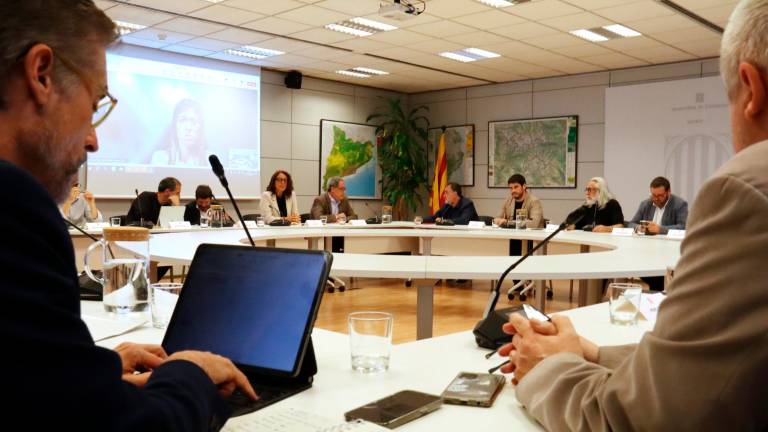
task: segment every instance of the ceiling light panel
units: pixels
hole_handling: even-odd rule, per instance
[[[568,32],[571,34],[580,38],[585,39],[592,42],[601,42],[609,40],[609,38],[602,35],[586,29],[579,29]]]
[[[133,32],[141,30],[147,27],[147,26],[142,25],[128,22],[119,20],[114,20],[114,22],[117,27],[118,31],[121,36],[126,35]]]
[[[379,32],[395,30],[397,27],[370,19],[359,17],[326,25],[325,28],[331,30],[361,37],[369,36]]]
[[[349,69],[343,70],[339,70],[335,71],[336,73],[348,76],[359,78],[366,78],[374,76],[378,76],[389,75],[389,73],[387,72],[371,68],[363,67],[355,67]]]
[[[491,58],[496,58],[501,56],[499,54],[489,51],[476,48],[464,48],[466,49],[439,53],[439,55],[450,59],[462,62],[469,62]]]
[[[236,49],[231,49],[225,50],[225,53],[238,56],[256,59],[262,59],[275,56],[285,54],[281,51],[273,50],[247,45]]]
[[[623,37],[634,37],[641,36],[642,34],[632,29],[619,24],[614,24],[610,25],[601,27],[606,30],[616,34]]]

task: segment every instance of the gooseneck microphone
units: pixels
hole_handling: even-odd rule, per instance
[[[229,189],[228,182],[225,176],[224,169],[217,155],[211,154],[208,159],[214,173],[218,178],[222,185],[225,189],[232,203],[241,224],[246,233],[249,240],[252,246],[255,247],[254,241],[244,220],[234,197]]]
[[[511,340],[511,336],[503,333],[501,326],[508,321],[508,311],[504,309],[496,311],[495,308],[499,298],[502,284],[507,275],[521,263],[543,246],[547,244],[553,237],[568,226],[577,223],[584,217],[584,213],[577,210],[568,215],[565,221],[558,226],[558,228],[549,235],[512,264],[502,273],[493,290],[490,296],[489,301],[484,312],[482,320],[477,323],[473,331],[478,346],[491,349],[495,349]]]
[[[88,237],[95,242],[99,242],[99,239],[92,235],[87,232],[66,218],[62,218],[67,224],[81,233]]]

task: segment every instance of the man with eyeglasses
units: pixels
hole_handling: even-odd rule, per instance
[[[636,213],[629,223],[630,228],[642,223],[646,225],[646,232],[652,234],[665,234],[671,229],[676,229],[681,230],[685,229],[686,221],[688,214],[688,204],[684,199],[671,193],[671,186],[669,180],[661,176],[653,179],[650,185],[650,198],[642,201]]]
[[[90,0],[22,1],[0,0],[0,146],[0,181],[11,186],[5,192],[15,211],[0,213],[5,240],[0,248],[0,302],[4,307],[0,319],[0,337],[6,347],[0,366],[5,373],[3,387],[8,396],[3,406],[5,429],[102,431],[159,430],[201,431],[218,429],[230,414],[223,397],[238,387],[253,398],[257,397],[244,375],[227,359],[210,353],[187,351],[167,355],[159,345],[120,344],[114,351],[96,346],[81,316],[73,245],[55,202],[64,202],[88,153],[97,151],[99,146],[95,131],[117,104],[107,89],[105,48],[117,37],[114,23]]]
[[[78,226],[84,226],[89,222],[99,222],[103,221],[103,216],[96,206],[95,198],[92,192],[88,191],[81,191],[79,182],[76,182],[72,187],[68,196],[61,206],[62,213],[69,221]]]
[[[327,222],[333,222],[350,220],[356,218],[357,216],[346,197],[346,189],[344,180],[340,177],[333,177],[328,180],[327,187],[327,193],[315,198],[311,210],[311,215],[312,219],[320,219],[321,216],[327,216]]]

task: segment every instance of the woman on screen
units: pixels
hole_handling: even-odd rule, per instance
[[[206,147],[202,109],[199,103],[191,99],[182,99],[175,107],[171,123],[165,135],[163,147],[153,153],[151,160],[151,165],[198,166],[207,166]]]

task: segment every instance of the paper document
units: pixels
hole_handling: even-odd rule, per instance
[[[640,312],[645,319],[650,322],[655,322],[657,317],[658,311],[659,306],[666,297],[666,295],[660,292],[657,292],[652,294],[643,294],[641,297]]]
[[[121,317],[118,319],[113,318],[82,315],[81,318],[86,324],[95,342],[126,333],[144,325],[149,319],[143,315]]]

